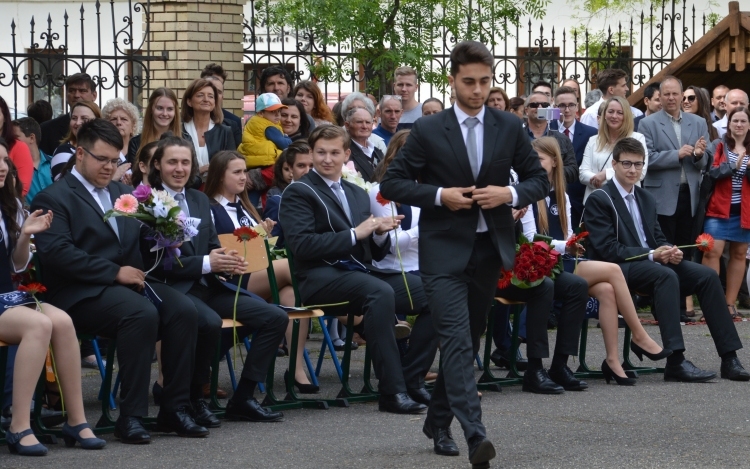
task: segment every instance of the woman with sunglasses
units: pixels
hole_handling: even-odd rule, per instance
[[[710,99],[707,91],[699,87],[691,85],[686,88],[683,94],[682,107],[683,112],[695,114],[705,119],[707,123],[710,139],[712,142],[719,138],[718,131],[713,126],[714,121],[711,117],[711,112]]]
[[[579,181],[586,186],[584,197],[584,203],[592,192],[600,187],[614,176],[614,170],[612,166],[612,156],[614,145],[620,140],[627,137],[635,138],[643,145],[646,155],[643,169],[641,175],[641,181],[645,177],[648,161],[648,151],[645,138],[642,134],[634,131],[634,118],[628,102],[622,97],[615,96],[606,101],[601,107],[598,134],[591,137],[585,149],[582,161],[579,170]]]
[[[748,245],[750,241],[750,182],[748,178],[747,167],[750,160],[748,153],[750,149],[750,111],[744,107],[738,107],[728,114],[727,133],[720,139],[715,140],[707,150],[712,152],[714,160],[708,174],[715,182],[714,190],[707,203],[704,231],[714,237],[715,242],[712,251],[704,253],[702,263],[719,272],[721,258],[726,244],[729,243],[729,260],[726,270],[726,289],[725,294],[727,307],[732,318],[741,317],[735,306],[739,289],[745,276],[745,262]]]

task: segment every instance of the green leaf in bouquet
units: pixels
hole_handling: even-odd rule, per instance
[[[168,217],[169,219],[173,219],[177,217],[182,210],[180,206],[176,206],[176,207],[171,208],[168,213]]]

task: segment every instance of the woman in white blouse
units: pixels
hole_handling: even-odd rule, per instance
[[[247,179],[245,158],[238,151],[222,151],[215,154],[210,163],[204,191],[211,201],[212,218],[218,234],[232,233],[235,229],[242,226],[261,227],[266,233],[270,233],[276,223],[270,219],[263,220],[249,200],[245,186]],[[295,299],[288,259],[273,260],[273,266],[281,305],[295,307]],[[303,354],[309,325],[309,321],[300,321],[300,327],[296,363],[300,365],[296,367],[294,381],[300,393],[316,393],[319,387],[311,384],[305,373]],[[268,301],[272,296],[267,271],[258,271],[250,275],[244,288]],[[291,343],[292,321],[290,320],[287,330],[287,343]]]
[[[614,171],[612,164],[612,151],[617,141],[630,136],[640,141],[644,148],[646,157],[641,175],[641,181],[646,176],[648,162],[648,151],[645,138],[642,134],[633,131],[634,127],[634,118],[629,105],[625,99],[617,96],[606,101],[601,107],[602,114],[599,119],[599,130],[598,135],[592,136],[587,144],[579,170],[579,181],[586,186],[584,197],[584,203],[589,195],[613,177]]]

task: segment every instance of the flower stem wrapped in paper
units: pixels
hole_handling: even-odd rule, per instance
[[[691,248],[696,247],[702,252],[709,252],[713,250],[714,244],[714,239],[711,235],[707,233],[703,233],[696,238],[695,244],[687,245],[677,246],[678,249]],[[635,256],[625,259],[625,261],[628,261],[648,256],[651,252],[648,252],[641,255]]]
[[[132,194],[123,194],[115,201],[114,208],[106,212],[104,216],[105,221],[112,217],[121,216],[135,219],[150,229],[150,233],[146,238],[155,241],[151,251],[159,251],[165,255],[164,262],[164,268],[168,270],[172,268],[174,260],[182,266],[179,260],[180,253],[179,246],[185,241],[189,240],[198,233],[198,227],[200,219],[185,216],[177,201],[165,191],[153,189],[143,185],[139,185]],[[156,267],[161,259],[161,255],[157,255]]]
[[[521,235],[516,250],[515,264],[512,273],[502,268],[497,287],[501,289],[506,288],[512,284],[522,289],[532,288],[540,285],[546,276],[553,279],[564,270],[561,254],[552,248],[550,244],[544,241],[530,242],[525,236]]]

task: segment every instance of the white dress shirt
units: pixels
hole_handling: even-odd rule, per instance
[[[418,253],[419,230],[418,225],[420,212],[420,208],[415,206],[411,206],[412,214],[411,228],[408,230],[403,230],[400,226],[388,233],[391,238],[391,242],[390,253],[385,256],[381,261],[373,261],[373,265],[379,268],[386,269],[400,270],[400,266],[396,247],[396,235],[398,235],[398,246],[401,256],[404,269],[407,272],[419,270]],[[371,213],[376,217],[390,217],[397,214],[394,202],[384,206],[379,203],[376,199],[379,189],[379,184],[376,184],[369,192]]]
[[[560,122],[558,126],[558,131],[564,135],[564,132],[566,128],[570,131],[569,132],[568,138],[569,138],[572,144],[575,130],[576,120],[574,119],[570,126],[571,127],[564,127],[564,123]]]
[[[236,208],[228,205],[231,202],[222,195],[219,195],[214,198],[224,209],[233,223],[235,229],[239,228],[243,226],[239,221]],[[253,219],[250,213],[247,213],[249,221],[249,226],[253,227],[258,225],[257,221]],[[240,201],[239,197],[237,196],[234,203],[239,203]],[[213,211],[211,213],[212,219],[215,225],[215,222]]]
[[[721,138],[725,135],[727,131],[728,121],[728,114],[725,114],[725,115],[722,119],[715,122],[712,125],[716,128],[719,135],[719,138]]]
[[[372,159],[372,156],[375,148],[374,143],[369,140],[369,137],[368,139],[365,146],[361,145],[360,143],[353,139],[350,140],[359,147],[368,158]]]

